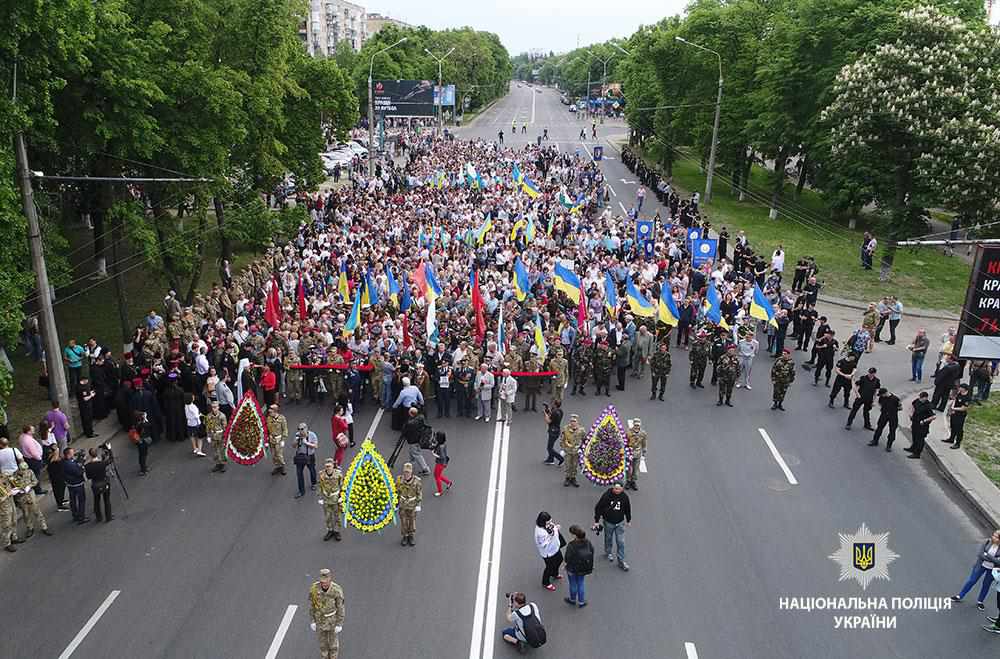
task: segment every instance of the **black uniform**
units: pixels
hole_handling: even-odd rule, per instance
[[[878,420],[875,427],[873,438],[869,445],[874,446],[878,445],[883,429],[888,428],[886,451],[890,451],[895,439],[896,431],[898,427],[899,413],[902,407],[900,399],[895,395],[891,393],[887,393],[878,397],[878,401],[880,412]]]
[[[94,514],[97,521],[101,521],[106,518],[109,522],[113,517],[110,504],[110,485],[107,474],[107,463],[101,460],[92,460],[84,465],[84,470],[90,483],[94,500]],[[104,515],[102,515],[102,499],[104,506]]]
[[[836,367],[838,371],[829,400],[829,407],[833,407],[835,399],[840,391],[843,390],[843,406],[848,409],[852,384],[852,376],[857,367],[856,361],[850,357],[845,357],[838,361]]]
[[[807,351],[812,337],[813,328],[818,317],[818,312],[814,309],[805,308],[800,311],[800,331],[797,340],[797,350]]]
[[[880,380],[873,374],[870,373],[856,380],[858,392],[847,421],[846,428],[850,429],[852,423],[859,409],[863,409],[864,425],[865,429],[872,430],[870,418],[870,412],[873,406],[875,397],[881,386]]]
[[[825,385],[830,387],[830,379],[833,369],[835,356],[839,347],[839,342],[834,338],[821,335],[814,346],[814,351],[817,358],[814,375],[814,384],[818,384],[822,372],[825,368]]]
[[[953,404],[952,412],[950,418],[950,437],[944,442],[953,444],[952,448],[959,448],[964,434],[964,427],[967,415],[967,411],[971,401],[971,396],[966,389],[964,393],[960,390],[956,395]]]
[[[929,432],[929,426],[935,415],[934,408],[927,399],[919,399],[913,403],[913,413],[911,417],[911,422],[912,446],[907,448],[914,458],[919,458],[924,447],[926,438]]]

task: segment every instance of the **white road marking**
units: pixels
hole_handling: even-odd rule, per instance
[[[482,645],[484,633],[484,613],[486,606],[487,589],[490,570],[489,562],[490,558],[490,543],[493,537],[494,520],[496,507],[496,495],[502,439],[502,424],[498,422],[495,426],[493,447],[491,457],[486,506],[480,560],[471,644],[470,646],[469,659],[482,659]],[[489,620],[491,627],[487,635],[493,635],[492,624],[493,620]]]
[[[493,535],[490,571],[490,585],[487,597],[486,623],[492,625],[495,620],[497,603],[499,596],[499,574],[504,516],[506,481],[510,432],[510,426],[508,422],[503,424],[498,486],[496,502],[496,516]],[[493,659],[496,633],[486,633],[482,659]]]
[[[277,656],[285,636],[290,626],[293,617],[298,609],[297,605],[289,605],[286,609],[272,642],[264,659],[275,659]]]
[[[120,594],[121,590],[113,590],[98,608],[66,648],[59,656],[58,659],[68,659],[82,642],[104,614]]]
[[[608,187],[614,196],[618,196],[616,191],[614,189],[609,183],[608,186]]]
[[[690,642],[685,642],[685,651],[688,659],[698,659],[698,655],[697,650],[694,643]]]
[[[374,418],[372,423],[365,438],[374,438],[374,434],[381,419],[385,410],[381,407],[379,407]]]
[[[782,457],[771,439],[765,429],[759,428],[758,430],[765,443],[768,447],[772,455],[784,473],[786,478],[791,485],[798,485],[798,482],[792,473],[785,461]]]
[[[619,205],[622,210],[622,212],[627,214],[628,212],[621,201],[619,201]]]
[[[620,179],[618,180],[621,180],[624,184],[631,185],[635,185],[637,181],[628,180],[624,178]]]

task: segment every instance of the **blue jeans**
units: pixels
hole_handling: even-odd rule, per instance
[[[392,402],[392,385],[391,381],[383,381],[382,388],[382,406],[387,409],[391,406]]]
[[[958,598],[963,598],[975,585],[978,580],[982,577],[983,579],[977,599],[978,604],[984,602],[993,579],[991,569],[983,567],[979,561],[973,568],[967,581],[958,594]]]
[[[916,381],[922,381],[922,369],[925,356],[925,352],[917,354],[916,353],[911,356],[911,377]]]
[[[606,555],[612,555],[612,536],[614,536],[615,543],[617,547],[617,559],[619,563],[625,562],[625,543],[624,539],[625,525],[624,521],[616,524],[612,524],[605,520],[603,523],[604,539],[604,550]]]
[[[569,599],[578,603],[585,603],[585,590],[584,583],[585,575],[579,575],[567,571],[567,575],[569,584]]]

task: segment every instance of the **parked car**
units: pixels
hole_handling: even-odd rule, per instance
[[[568,107],[570,113],[576,113],[577,111],[577,106],[575,105],[570,105],[569,108]]]

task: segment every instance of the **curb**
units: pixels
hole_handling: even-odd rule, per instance
[[[904,310],[904,315],[914,318],[918,318],[934,320],[940,320],[959,323],[960,319],[957,315],[936,315],[932,312],[921,310],[917,312],[908,311]],[[867,309],[867,303],[856,302],[839,298],[834,298],[826,297],[821,295],[818,299],[822,302],[836,306],[863,311]]]
[[[473,127],[486,112],[494,105],[506,96],[506,94],[495,99],[485,106],[478,110],[472,120],[467,123],[463,123],[462,127],[455,127],[458,129]]]
[[[1000,528],[1000,489],[986,477],[972,459],[962,450],[952,451],[957,455],[945,458],[939,440],[947,437],[948,433],[941,432],[941,428],[947,428],[947,421],[936,420],[932,424],[925,446],[938,469],[979,514],[984,519],[989,522],[993,529]],[[903,404],[903,412],[907,411],[918,394],[914,393],[908,396]]]

